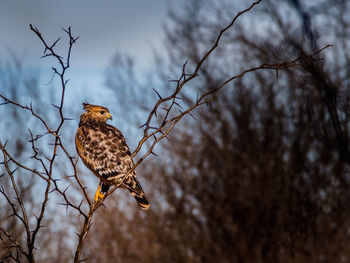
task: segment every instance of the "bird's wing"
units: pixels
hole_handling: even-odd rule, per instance
[[[107,124],[103,125],[96,125],[92,127],[81,126],[78,129],[76,137],[76,145],[78,153],[86,165],[97,175],[106,179],[113,177],[123,177],[133,165],[130,152],[122,133],[116,128]]]

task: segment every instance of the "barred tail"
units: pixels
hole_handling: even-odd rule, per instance
[[[133,195],[137,202],[140,208],[144,210],[148,210],[150,207],[150,205],[143,192],[142,193],[141,195],[137,195],[133,192],[130,193]]]
[[[148,210],[150,207],[150,205],[146,198],[143,190],[140,184],[137,180],[135,176],[132,176],[129,182],[124,182],[125,187],[127,188],[134,197],[136,200],[140,208],[144,210]]]

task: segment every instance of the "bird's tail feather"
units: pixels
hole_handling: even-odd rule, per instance
[[[133,195],[141,209],[146,210],[150,209],[150,205],[146,198],[143,190],[140,184],[137,180],[135,176],[133,176],[126,182],[124,182],[124,186],[129,190],[132,195]]]

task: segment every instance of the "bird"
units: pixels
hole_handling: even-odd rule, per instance
[[[142,188],[136,177],[136,171],[128,172],[134,165],[129,148],[123,135],[119,129],[107,123],[108,120],[112,120],[112,116],[107,108],[102,106],[83,103],[84,112],[80,116],[79,126],[76,133],[75,140],[76,149],[78,154],[87,168],[91,170],[93,174],[99,178],[100,182],[94,197],[95,202],[103,198],[108,192],[109,186],[116,185],[128,189],[136,200],[139,207],[145,210],[149,209],[150,205],[146,198]]]

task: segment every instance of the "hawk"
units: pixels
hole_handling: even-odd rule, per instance
[[[106,123],[108,119],[113,119],[108,109],[105,107],[83,103],[83,107],[85,111],[80,117],[79,126],[77,130],[75,139],[76,149],[78,154],[84,163],[100,180],[98,188],[95,194],[95,201],[97,201],[105,195],[111,185],[118,185],[129,190],[136,200],[139,206],[144,210],[148,210],[150,206],[146,198],[143,190],[139,182],[137,181],[135,171],[127,175],[128,171],[134,166],[130,151],[127,145],[124,137],[120,131],[115,127]]]

